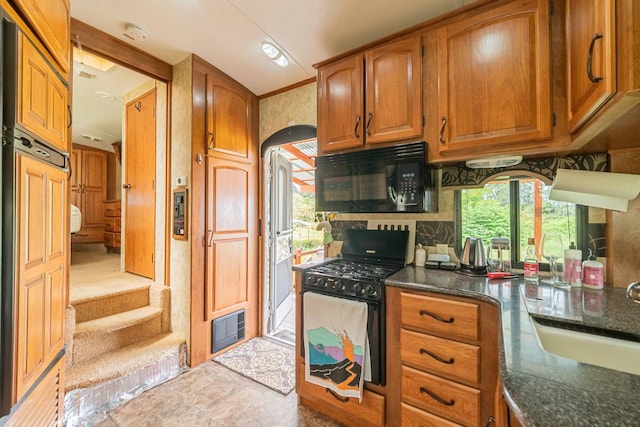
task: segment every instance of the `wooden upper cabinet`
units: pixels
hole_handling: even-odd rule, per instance
[[[363,92],[364,80],[362,56],[358,55],[338,62],[326,65],[319,69],[318,76],[318,141],[320,152],[326,152],[358,147],[364,145],[364,103]]]
[[[510,3],[448,25],[438,30],[438,106],[437,123],[438,131],[437,146],[440,153],[459,150],[482,149],[498,147],[504,152],[518,148],[517,143],[550,138],[552,133],[549,16],[547,0],[529,0]]]
[[[19,40],[18,100],[17,120],[23,126],[37,136],[65,152],[69,150],[68,143],[68,131],[67,127],[69,118],[68,103],[68,93],[67,88],[40,53],[24,34],[20,33]]]
[[[249,148],[251,137],[252,112],[251,103],[251,95],[249,91],[237,84],[207,75],[206,92],[206,141],[209,154],[216,155],[230,156],[236,160],[240,158],[249,159]]]
[[[582,1],[576,0],[567,0],[566,6],[567,70],[567,92],[569,123],[569,131],[574,132],[600,108],[616,91],[616,59],[615,18],[615,5],[613,0]]]
[[[391,42],[365,52],[366,74],[366,143],[373,143],[384,142],[422,136],[422,104],[421,99],[422,87],[421,70],[422,46],[420,37],[413,37],[407,39]]]
[[[69,0],[14,0],[15,4],[32,27],[55,59],[63,74],[66,75],[70,69],[70,4]]]
[[[318,143],[320,152],[328,152],[359,147],[365,144],[382,143],[421,137],[422,133],[422,104],[421,100],[422,86],[421,74],[422,62],[422,50],[420,37],[412,37],[387,43],[367,51],[362,55],[358,55],[319,67],[318,75]]]

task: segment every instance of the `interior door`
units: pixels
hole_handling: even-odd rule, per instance
[[[286,317],[293,305],[292,268],[293,255],[292,250],[293,241],[292,212],[293,197],[292,178],[292,165],[279,151],[273,151],[271,157],[271,206],[270,237],[271,241],[270,250],[270,281],[269,285],[270,313],[270,325],[269,332],[275,331]]]
[[[125,196],[124,233],[125,271],[142,276],[154,279],[155,267],[155,153],[156,131],[155,109],[156,101],[156,93],[155,89],[126,104],[125,175]]]

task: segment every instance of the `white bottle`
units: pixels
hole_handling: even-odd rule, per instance
[[[426,259],[426,251],[422,246],[422,244],[418,244],[416,249],[415,252],[415,265],[419,267],[424,267]]]
[[[604,277],[603,264],[595,260],[595,257],[591,248],[588,248],[589,254],[588,260],[584,261],[582,265],[582,285],[587,288],[596,289],[604,289]]]
[[[576,283],[578,279],[577,267],[581,265],[582,261],[582,251],[576,248],[574,242],[571,242],[569,249],[564,249],[564,268],[563,275],[564,281],[574,286],[581,286]]]

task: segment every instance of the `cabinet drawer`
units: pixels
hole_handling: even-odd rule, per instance
[[[105,232],[104,235],[104,242],[105,246],[112,247],[116,246],[115,245],[115,238],[116,234],[112,232]]]
[[[113,204],[105,204],[104,209],[104,216],[108,218],[113,217],[120,217],[120,207],[119,205],[117,206]]]
[[[401,426],[406,427],[461,427],[461,425],[424,411],[406,404],[402,402],[401,407]]]
[[[479,383],[480,348],[476,346],[409,331],[402,329],[401,334],[401,358],[403,363],[408,363],[454,377],[458,379],[475,383]]]
[[[382,426],[384,423],[384,415],[385,397],[368,390],[364,390],[362,403],[356,398],[345,398],[340,396],[336,396],[323,387],[312,384],[302,379],[300,382],[299,396],[305,404],[347,425],[360,426],[364,425],[371,426]],[[301,372],[305,372],[303,368]]]
[[[476,389],[466,386],[404,366],[402,366],[402,399],[407,403],[433,413],[468,426],[476,426],[480,417],[481,401],[481,392]]]
[[[105,232],[115,232],[116,230],[116,218],[111,217],[107,217],[106,219],[105,217],[105,229],[104,227]]]
[[[478,332],[479,305],[475,304],[406,293],[401,293],[402,315],[402,324],[423,330],[447,334],[449,336],[478,340]]]

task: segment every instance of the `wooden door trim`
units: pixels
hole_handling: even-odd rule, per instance
[[[72,17],[71,19],[71,38],[72,44],[79,38],[83,48],[109,60],[150,77],[167,82],[172,81],[172,75],[173,67],[169,64],[106,33]]]
[[[171,170],[171,115],[171,103],[172,99],[171,86],[173,66],[141,50],[131,46],[112,36],[76,19],[71,18],[71,40],[73,44],[76,34],[80,36],[83,48],[108,59],[120,65],[141,73],[159,81],[166,83],[166,92],[167,98],[165,114],[166,118],[166,145],[165,149],[167,154],[165,168],[166,173],[165,182],[166,191],[165,214],[164,275],[164,284],[170,287],[170,262],[171,230]]]

